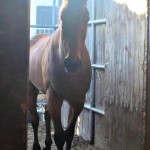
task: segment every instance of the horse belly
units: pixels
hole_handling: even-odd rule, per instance
[[[36,71],[40,73],[34,74],[31,72],[29,74],[29,79],[36,88],[40,91],[44,93],[45,93],[45,90],[43,82],[42,76],[40,71]]]
[[[43,92],[44,93],[45,91],[43,82],[42,71],[41,62],[42,64],[42,52],[43,54],[42,50],[41,53],[36,53],[36,50],[35,52],[31,52],[30,55],[29,70],[29,79],[38,90]]]

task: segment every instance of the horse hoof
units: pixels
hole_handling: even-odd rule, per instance
[[[41,148],[39,144],[40,143],[34,143],[33,146],[33,150],[41,150]]]
[[[43,148],[43,150],[51,150],[51,148],[50,147],[47,147]]]

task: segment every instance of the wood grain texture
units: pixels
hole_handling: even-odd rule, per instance
[[[14,0],[13,2],[8,0],[0,0],[0,21],[1,19],[0,28],[0,65],[1,63],[0,72],[0,150],[26,150],[26,138],[27,140],[26,123],[27,123],[26,114],[27,86],[28,64],[28,56],[29,34],[29,5],[28,0]]]
[[[139,15],[129,9],[125,4],[121,5],[113,1],[109,0],[108,7],[110,11],[107,18],[106,31],[106,47],[108,64],[107,67],[107,77],[108,83],[107,96],[109,101],[113,102],[122,106],[128,107],[132,110],[142,111],[143,89],[144,84],[143,79],[144,74],[143,67],[145,58],[144,51],[145,47],[146,21],[146,14]],[[108,97],[112,97],[111,99]]]

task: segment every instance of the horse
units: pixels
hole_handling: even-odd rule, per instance
[[[40,150],[41,148],[39,144],[38,137],[38,130],[39,120],[37,112],[36,107],[37,96],[40,91],[46,95],[47,103],[45,111],[46,133],[45,146],[44,150],[51,150],[52,140],[50,132],[51,128],[51,119],[54,126],[54,140],[58,150],[63,150],[64,145],[66,145],[65,149],[70,150],[72,141],[73,140],[76,121],[82,110],[84,106],[86,94],[90,86],[91,78],[91,64],[89,54],[85,42],[86,35],[87,29],[87,25],[89,18],[89,14],[86,6],[87,0],[64,0],[60,8],[59,16],[60,24],[58,28],[52,35],[44,34],[35,35],[30,41],[29,74],[29,88],[28,105],[28,109],[31,114],[31,123],[33,128],[34,134],[33,150]],[[65,130],[61,123],[61,107],[64,100],[69,104],[68,119],[68,124]]]

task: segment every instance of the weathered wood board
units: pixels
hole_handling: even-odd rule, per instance
[[[105,1],[101,0],[97,0],[93,2],[95,6],[95,12],[94,14],[96,19],[102,19],[106,18],[106,25],[98,24],[95,25],[94,34],[95,43],[94,45],[95,63],[102,64],[106,64],[105,70],[96,71],[95,76],[95,107],[99,109],[104,108],[105,114],[103,117],[99,115],[95,114],[94,118],[95,120],[95,124],[94,133],[95,137],[94,141],[96,146],[105,150],[143,150],[145,146],[145,127],[149,123],[145,124],[145,114],[146,109],[145,105],[146,99],[145,95],[146,91],[146,78],[147,76],[146,71],[147,53],[147,49],[145,45],[147,38],[147,28],[146,30],[147,22],[146,14],[147,12],[147,1],[139,0],[133,4],[133,1],[129,1],[125,0],[122,1],[118,0],[111,0]],[[86,134],[82,130],[86,131],[88,125],[82,126],[81,124],[81,134],[84,138]],[[89,117],[91,112],[87,111],[82,113],[88,113]],[[88,40],[92,37],[87,37]],[[90,138],[90,135],[86,136]],[[84,116],[86,114],[81,114]],[[86,45],[90,45],[89,43]],[[147,133],[147,137],[149,136]]]
[[[26,150],[26,141],[27,137],[26,126],[27,121],[26,118],[26,106],[27,94],[28,62],[28,58],[29,24],[29,5],[28,0],[14,0],[13,2],[9,0],[1,0],[0,3],[0,66],[1,64],[0,71],[0,150]]]

